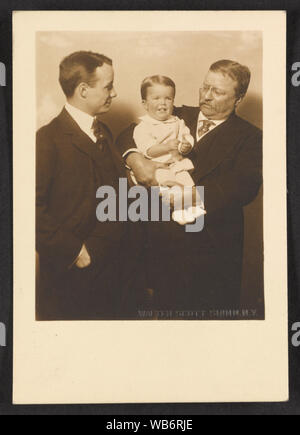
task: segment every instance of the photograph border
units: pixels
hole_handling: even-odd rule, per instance
[[[33,297],[23,290],[34,287],[34,276],[28,276],[28,271],[32,270],[33,258],[29,253],[34,244],[29,230],[24,238],[24,228],[32,228],[32,212],[30,204],[34,204],[34,194],[26,184],[34,185],[33,159],[28,158],[28,152],[34,133],[32,117],[25,122],[26,107],[32,97],[35,74],[32,48],[32,37],[36,29],[29,17],[36,19],[36,14],[40,15],[39,26],[54,26],[48,12],[16,12],[14,16],[14,72],[14,177],[15,274],[14,403],[51,403],[115,403],[117,393],[117,402],[216,402],[275,401],[288,399],[287,346],[286,328],[287,318],[287,293],[281,290],[287,288],[286,263],[286,212],[273,206],[276,201],[286,203],[285,139],[285,85],[285,12],[219,12],[219,18],[227,14],[225,27],[247,23],[256,28],[262,25],[265,37],[264,82],[264,118],[265,146],[264,174],[270,170],[270,176],[265,181],[265,230],[266,250],[270,249],[269,242],[273,236],[272,256],[265,255],[267,274],[265,281],[267,303],[267,317],[263,327],[261,322],[239,324],[240,331],[230,322],[221,326],[219,322],[205,323],[181,326],[174,323],[145,323],[137,338],[136,327],[126,322],[121,325],[101,324],[101,332],[96,324],[64,324],[62,328],[55,324],[37,328],[32,321]],[[76,349],[80,342],[82,355],[87,355],[91,350],[85,338],[98,344],[100,336],[104,347],[110,355],[103,366],[114,361],[112,369],[113,377],[107,376],[105,385],[94,383],[86,376],[97,367],[89,360],[90,365],[74,385],[75,367],[65,366],[58,354],[64,350],[68,334],[76,338]],[[159,381],[159,389],[152,390],[146,377],[147,370],[136,373],[126,380],[122,377],[136,356],[132,343],[141,345],[141,338],[146,343],[151,343],[153,371]],[[173,385],[179,373],[184,380],[184,368],[197,373],[197,361],[201,361],[203,372],[207,366],[215,376],[219,369],[218,379],[229,373],[235,374],[235,382],[218,385],[218,391],[210,392],[209,380],[189,378],[185,385]],[[171,355],[170,348],[165,349],[165,341],[176,330],[177,342],[183,346],[180,361],[182,365],[175,368],[172,362],[176,352]],[[116,349],[110,349],[109,334],[111,339],[127,339],[124,344],[117,341],[123,356],[129,354],[122,369],[115,363]],[[195,338],[206,333],[209,328],[211,332],[206,344],[196,351],[188,346],[186,336]],[[199,24],[195,15],[206,15],[205,26],[215,17],[215,12],[186,12],[191,27],[198,28]],[[223,365],[211,367],[212,359],[202,360],[206,350],[212,352],[211,345],[217,338],[218,348],[214,350],[214,358],[223,358]],[[172,29],[176,24],[182,27],[182,13],[159,11],[160,16],[172,15]],[[66,25],[66,17],[73,15],[70,25],[74,25],[74,12],[59,12],[59,19],[55,19],[55,27]],[[27,89],[22,88],[18,73],[26,55],[30,56],[21,74],[29,79],[30,84]],[[228,355],[228,345],[239,343],[240,348],[233,347],[242,360],[233,367],[232,355]],[[32,391],[32,381],[36,376],[45,381],[47,376],[47,385],[40,383],[44,391]],[[137,376],[143,384],[143,390],[133,394],[130,388]],[[277,90],[277,100],[271,109],[272,117],[267,111],[266,102],[272,102],[274,82]],[[66,385],[58,398],[53,383],[58,380]],[[169,378],[167,382],[161,376],[161,361],[168,367]],[[260,379],[243,376],[254,366]],[[277,70],[270,76],[270,67],[275,58]],[[271,157],[277,173],[265,163]],[[94,387],[90,393],[80,390],[84,381],[86,388]],[[21,149],[26,150],[27,161],[20,158]],[[164,20],[156,19],[155,25],[166,24]],[[158,333],[161,339],[154,342],[152,337]],[[139,349],[139,355],[150,346],[146,345]],[[252,354],[254,349],[261,355],[259,359]],[[122,22],[125,28],[131,21],[127,19]],[[111,391],[112,380],[118,391]],[[276,29],[276,44],[271,30]],[[57,351],[49,357],[49,348]],[[139,361],[140,368],[145,368],[144,361]],[[117,12],[123,16],[134,12]],[[33,367],[31,357],[39,365]],[[110,19],[116,21],[116,11]],[[22,184],[22,198],[18,193]],[[270,356],[274,362],[270,370]],[[21,18],[26,13],[26,24]],[[71,370],[66,378],[66,368]],[[148,12],[147,18],[156,13]],[[135,339],[128,343],[128,336]],[[22,343],[26,336],[26,348]],[[102,392],[95,391],[101,385]],[[139,16],[139,27],[143,23]],[[108,19],[106,25],[113,24]],[[242,393],[247,389],[247,397]],[[99,362],[100,354],[95,358]],[[228,391],[229,384],[233,390]],[[177,21],[173,19],[177,14]]]

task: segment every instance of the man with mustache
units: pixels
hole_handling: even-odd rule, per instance
[[[61,62],[60,67],[59,81],[67,101],[61,114],[37,132],[36,179],[36,247],[40,261],[40,280],[37,293],[37,320],[65,320],[112,319],[119,316],[118,309],[122,302],[122,245],[134,247],[133,241],[127,244],[128,224],[117,222],[98,222],[96,218],[96,191],[101,185],[112,186],[117,190],[120,176],[124,176],[120,158],[113,150],[113,141],[111,133],[106,125],[101,122],[101,115],[108,111],[116,94],[114,87],[114,72],[111,59],[98,53],[80,51],[70,55]],[[130,265],[125,265],[130,271]]]
[[[175,115],[183,119],[194,137],[195,143],[192,159],[195,167],[192,176],[197,186],[204,186],[206,215],[204,230],[198,233],[186,233],[184,229],[172,222],[155,224],[151,223],[147,226],[148,240],[148,259],[154,259],[149,268],[149,285],[154,291],[154,303],[157,309],[182,309],[187,310],[214,309],[240,309],[244,226],[243,207],[255,199],[262,182],[262,131],[236,115],[236,109],[246,94],[250,81],[250,72],[247,67],[231,60],[221,60],[211,66],[201,87],[199,107],[184,107],[175,109]],[[132,140],[132,126],[118,137],[117,145],[127,164],[133,171],[137,180],[144,185],[156,185],[155,175],[156,167],[151,161],[147,161],[136,149]],[[176,257],[176,251],[181,254]],[[181,249],[177,248],[181,242]]]

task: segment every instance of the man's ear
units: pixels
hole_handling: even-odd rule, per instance
[[[241,102],[242,102],[244,96],[240,96],[237,100],[235,104],[236,109]]]
[[[88,92],[88,85],[84,82],[83,82],[79,84],[76,90],[77,93],[80,98],[85,99],[86,99]]]

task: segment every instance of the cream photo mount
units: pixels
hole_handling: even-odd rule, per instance
[[[56,11],[15,11],[13,18],[13,45],[14,95],[13,99],[14,239],[14,350],[13,403],[18,404],[159,403],[210,402],[275,402],[288,400],[287,268],[286,165],[286,15],[284,11],[154,11]],[[264,140],[263,144],[264,206],[264,269],[266,316],[265,321],[197,321],[193,322],[155,321],[35,322],[35,155],[36,109],[36,34],[43,31],[52,32],[167,32],[230,32],[237,31],[263,33],[263,122]]]

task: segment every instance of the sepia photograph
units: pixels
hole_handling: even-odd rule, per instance
[[[14,112],[13,116],[14,154],[14,404],[229,402],[288,400],[286,208],[286,124],[285,115],[286,33],[284,12],[134,11],[20,11],[14,13]]]
[[[37,316],[37,320],[151,320],[231,320],[264,319],[263,248],[263,173],[262,169],[263,107],[262,80],[262,32],[200,32],[36,32],[36,91],[37,95],[36,192]],[[180,189],[202,187],[204,195],[199,218],[205,220],[199,229],[192,225],[198,210],[190,208],[185,194],[179,204],[171,204],[168,217],[153,211],[157,206],[155,194],[151,196],[151,187],[173,192],[175,186]],[[108,202],[108,192],[99,192],[105,185],[112,187],[118,208]],[[141,187],[130,191],[132,184]]]

